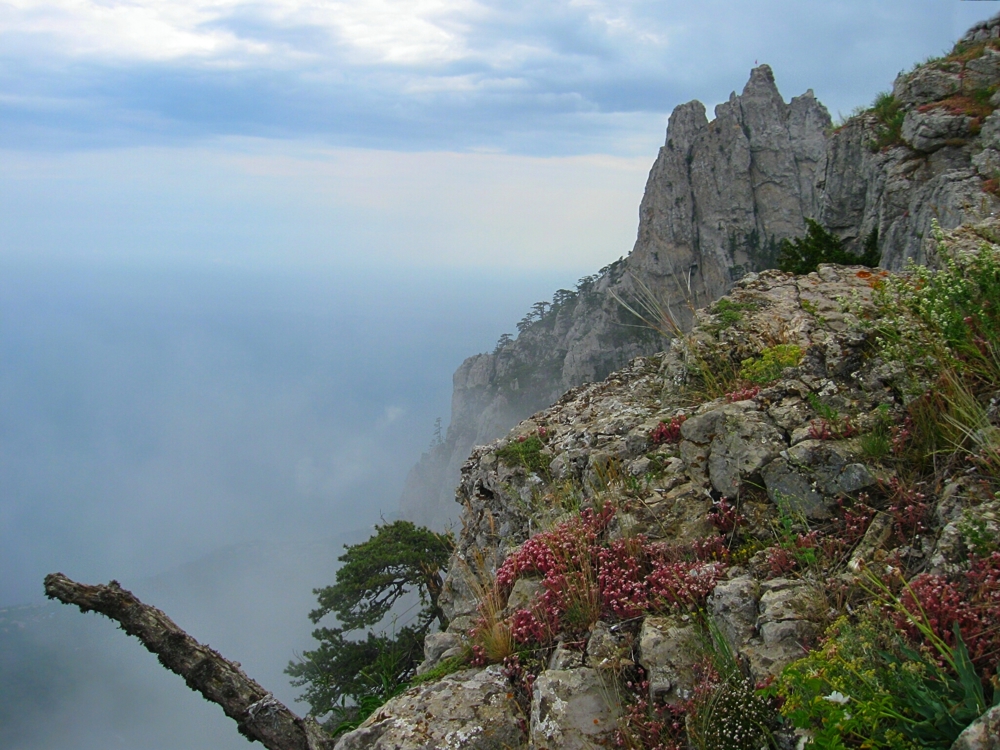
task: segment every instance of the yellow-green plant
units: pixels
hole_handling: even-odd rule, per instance
[[[948,644],[935,630],[918,604],[908,607],[877,577],[867,572],[863,586],[874,599],[854,620],[843,616],[830,627],[822,647],[784,669],[775,691],[785,699],[781,712],[795,726],[813,733],[809,747],[831,750],[852,747],[900,750],[923,748],[950,748],[959,734],[988,708],[981,679],[974,667],[957,622],[954,626],[954,645]],[[886,613],[886,609],[899,615],[912,625],[931,648],[930,652],[909,645]]]
[[[785,368],[798,366],[802,362],[803,354],[801,347],[791,344],[781,344],[763,349],[758,357],[743,360],[739,375],[744,379],[758,385],[766,385],[779,378]]]

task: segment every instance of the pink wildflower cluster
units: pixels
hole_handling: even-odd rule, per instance
[[[681,414],[672,418],[669,423],[661,422],[651,431],[650,438],[653,445],[671,444],[675,444],[679,442],[681,438],[681,426],[687,419],[687,415]]]
[[[727,402],[731,403],[735,402],[755,399],[760,392],[761,386],[753,385],[740,388],[726,394],[725,398]]]
[[[866,503],[869,499],[867,493],[861,493],[856,501],[850,507],[846,507],[844,499],[840,497],[838,501],[841,511],[838,515],[837,521],[839,537],[847,548],[852,546],[864,536],[870,525],[876,511]]]
[[[736,506],[731,504],[727,498],[722,498],[709,510],[708,519],[722,534],[729,534],[736,530],[736,528],[744,523],[746,519],[738,510]]]
[[[893,454],[899,456],[904,454],[913,436],[914,424],[911,416],[907,416],[902,424],[894,426],[891,430],[891,443]]]
[[[515,552],[506,559],[496,574],[497,584],[501,591],[508,591],[517,579],[527,574],[541,574],[543,578],[552,574],[558,575],[571,568],[580,568],[584,559],[589,560],[597,550],[591,549],[598,544],[598,537],[603,535],[614,516],[614,508],[608,505],[598,512],[588,509],[583,510],[579,516],[560,525],[551,531],[542,533],[530,538]]]
[[[605,533],[615,511],[608,506],[600,512],[585,510],[577,517],[528,540],[502,564],[497,574],[497,586],[501,592],[510,590],[518,578],[525,575],[541,575],[541,594],[530,607],[520,609],[510,616],[510,633],[516,643],[550,644],[560,632],[577,633],[585,630],[600,616],[615,620],[635,617],[644,612],[700,606],[725,572],[726,564],[719,561],[725,553],[721,538],[680,553],[676,548],[649,542],[643,536],[607,541]]]
[[[726,564],[719,562],[675,560],[669,548],[649,542],[641,536],[628,540],[615,540],[600,550],[598,580],[603,612],[612,618],[627,619],[648,611],[695,607],[702,603],[725,572]]]
[[[905,542],[910,541],[916,536],[927,532],[929,528],[929,517],[933,507],[928,501],[926,495],[900,481],[898,477],[893,477],[887,487],[890,498],[889,512],[892,516],[895,530],[900,539]]]
[[[936,635],[951,645],[955,645],[953,627],[957,623],[963,640],[979,673],[993,673],[1000,658],[1000,630],[996,627],[1000,619],[1000,552],[995,552],[988,556],[970,558],[970,569],[954,580],[943,575],[921,574],[911,580],[901,599],[903,605],[917,621],[923,619]],[[896,612],[896,628],[908,633],[914,641],[921,641],[921,634],[905,614]]]

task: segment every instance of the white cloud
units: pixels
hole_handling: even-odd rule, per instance
[[[262,42],[241,31],[234,19],[248,18],[273,31],[305,27],[317,30],[348,49],[356,63],[422,64],[452,61],[468,54],[462,35],[462,25],[452,20],[475,7],[465,0],[353,0],[341,2],[313,2],[309,0],[262,0],[258,2],[215,0],[13,0],[0,6],[0,35],[21,35],[49,39],[53,48],[74,56],[158,61],[192,57],[235,62],[248,59],[281,58],[301,51],[287,45]]]
[[[161,61],[186,57],[217,57],[236,54],[266,54],[269,50],[267,45],[240,39],[230,31],[207,26],[237,4],[165,0],[138,2],[98,2],[94,0],[14,0],[6,5],[0,17],[0,35],[20,34],[48,39],[54,48],[73,56]]]

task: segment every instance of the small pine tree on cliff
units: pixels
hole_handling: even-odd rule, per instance
[[[311,705],[310,713],[316,716],[331,714],[334,726],[345,728],[355,724],[404,687],[422,658],[424,637],[435,621],[443,628],[448,624],[438,603],[445,567],[454,545],[452,534],[439,534],[405,520],[376,527],[376,534],[361,544],[346,546],[334,585],[315,590],[320,606],[308,615],[315,624],[332,612],[342,627],[317,629],[312,635],[320,644],[315,650],[305,652],[299,661],[290,663],[285,671],[292,677],[292,685],[306,687],[301,697]],[[393,606],[400,598],[411,592],[417,593],[423,606],[413,623],[389,633],[373,630],[389,616]],[[364,641],[346,637],[346,632],[367,630]]]
[[[807,219],[807,232],[805,237],[781,241],[777,267],[783,271],[799,274],[806,274],[816,270],[820,263],[833,263],[847,265],[864,265],[873,267],[880,263],[880,254],[877,247],[877,231],[869,235],[864,244],[865,252],[861,255],[855,255],[844,249],[841,239],[826,230],[815,220]]]

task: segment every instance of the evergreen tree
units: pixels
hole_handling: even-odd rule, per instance
[[[877,232],[869,235],[864,244],[864,255],[858,256],[846,251],[840,238],[826,230],[816,220],[808,219],[806,237],[781,241],[778,262],[779,270],[800,274],[805,274],[816,270],[820,263],[832,263],[848,265],[859,265],[877,266],[880,260],[880,254],[877,247],[878,237]]]
[[[318,628],[312,635],[320,644],[315,650],[305,652],[299,661],[290,663],[285,672],[291,676],[293,685],[306,687],[302,696],[311,706],[310,714],[321,716],[332,713],[334,723],[343,728],[351,726],[405,687],[422,658],[424,637],[435,621],[443,628],[448,624],[438,603],[446,564],[454,547],[452,534],[440,534],[406,521],[376,526],[376,534],[364,543],[346,546],[334,585],[314,590],[320,606],[308,615],[315,624],[330,613],[338,618],[341,628]],[[392,632],[376,631],[399,599],[410,592],[418,593],[423,607],[413,623]],[[364,641],[350,638],[344,634],[366,630]]]

